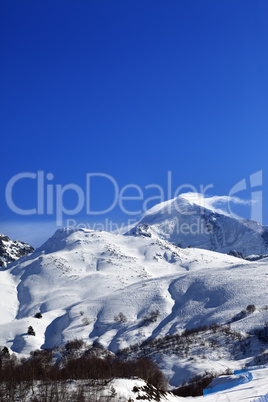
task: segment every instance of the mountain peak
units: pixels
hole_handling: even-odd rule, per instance
[[[166,240],[180,247],[184,248],[190,246],[225,253],[236,250],[246,256],[253,254],[255,255],[266,254],[268,250],[268,229],[255,221],[237,219],[215,207],[215,204],[228,201],[228,197],[221,197],[215,196],[210,198],[206,198],[197,193],[185,193],[173,199],[159,204],[147,211],[139,222],[125,235],[139,235]]]

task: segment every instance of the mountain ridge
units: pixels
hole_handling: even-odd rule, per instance
[[[225,254],[221,247],[221,253],[199,247],[180,247],[164,238],[161,224],[168,216],[167,235],[172,234],[172,220],[177,214],[172,199],[166,207],[171,207],[171,214],[167,215],[161,204],[144,217],[150,221],[137,226],[139,233],[118,234],[86,229],[59,229],[40,247],[33,252],[8,265],[6,269],[1,271],[0,292],[0,345],[19,355],[28,356],[35,349],[50,349],[61,346],[75,339],[81,339],[92,344],[96,342],[114,354],[127,349],[135,352],[136,348],[147,352],[146,346],[155,339],[164,347],[150,355],[159,365],[169,379],[172,386],[177,386],[183,379],[181,373],[187,378],[198,372],[221,367],[239,368],[261,353],[261,343],[254,334],[252,343],[249,338],[268,321],[268,294],[267,290],[268,258],[252,261]],[[245,224],[205,208],[204,215],[221,223],[221,230],[227,233],[236,229],[232,248],[250,237],[254,247],[259,247],[265,228],[249,220]],[[187,212],[200,212],[200,207],[183,199],[181,206]],[[218,336],[220,355],[214,351],[214,328],[220,328]],[[207,350],[206,354],[210,358],[204,358],[199,354],[204,337]],[[185,214],[184,219],[189,218],[189,225],[197,223],[195,214]],[[239,339],[243,340],[241,348],[248,343],[248,352],[244,355],[238,347]],[[187,330],[190,335],[204,331],[204,336],[187,337]],[[34,329],[35,337],[26,332],[30,325]],[[233,348],[238,353],[234,361],[232,357]],[[190,340],[185,351],[183,346]],[[175,344],[178,348],[172,349]]]
[[[183,248],[189,247],[195,247],[225,253],[235,250],[247,257],[251,255],[264,255],[268,253],[268,227],[260,224],[254,221],[237,219],[225,214],[217,212],[205,207],[202,203],[205,199],[201,199],[200,205],[191,200],[188,194],[184,195],[181,195],[171,200],[161,203],[147,211],[136,225],[125,235],[144,236],[163,239]]]
[[[268,305],[267,282],[268,267],[267,259],[252,262],[212,251],[195,248],[182,249],[164,240],[139,236],[125,236],[82,229],[59,229],[45,244],[32,253],[9,265],[7,270],[1,272],[2,277],[0,293],[0,346],[6,346],[13,352],[26,356],[34,349],[54,348],[76,338],[92,343],[97,342],[114,353],[124,348],[156,338],[174,334],[204,325],[208,326],[216,322],[222,325],[229,322],[250,304],[255,305],[258,310],[249,316],[244,316],[231,324],[233,329],[237,328],[244,333],[252,330],[268,320],[267,310],[260,310],[264,305]],[[179,380],[178,373],[187,365],[187,372],[196,370],[196,366],[188,361],[174,364],[174,356],[171,360],[166,357],[160,366],[176,386]],[[27,335],[28,326],[33,326],[36,336]],[[205,365],[208,370],[215,362],[207,360]],[[38,312],[42,315],[41,320],[35,317]],[[221,363],[227,368],[226,361]],[[236,362],[235,367],[241,367]]]

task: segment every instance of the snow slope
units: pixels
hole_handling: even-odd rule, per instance
[[[254,221],[236,219],[230,216],[209,209],[210,203],[200,195],[193,193],[187,193],[179,196],[173,199],[159,204],[146,212],[138,224],[127,233],[127,235],[141,235],[149,237],[163,239],[184,248],[189,246],[216,251],[224,253],[228,253],[232,250],[236,250],[240,252],[245,256],[267,254],[268,250],[268,228]]]
[[[109,233],[86,230],[61,230],[57,231],[41,248],[15,262],[6,270],[1,272],[0,315],[0,345],[9,347],[11,351],[27,355],[36,348],[50,348],[64,343],[75,338],[81,338],[90,342],[97,340],[104,346],[115,352],[120,349],[151,338],[179,332],[186,328],[190,329],[204,324],[225,323],[229,321],[250,303],[259,307],[268,304],[268,264],[267,259],[251,262],[211,251],[191,248],[182,249],[164,240],[145,237],[122,236]],[[261,312],[256,312],[231,325],[243,332],[262,325],[268,318],[268,310]],[[175,385],[179,385],[180,379],[178,373],[185,368],[185,362],[180,363],[166,357],[162,366]],[[36,336],[27,335],[27,329],[30,325],[35,329]],[[213,366],[219,357],[215,355],[208,364]],[[33,318],[39,310],[42,314],[42,319]]]
[[[268,393],[268,384],[267,380],[268,376],[268,368],[263,368],[251,372],[253,379],[249,382],[244,383],[225,390],[213,393],[209,395],[197,397],[188,397],[186,398],[175,396],[169,393],[159,399],[153,398],[150,400],[158,400],[161,402],[199,401],[214,402],[237,402],[241,401],[250,402],[263,402],[268,399],[260,399]],[[143,388],[145,384],[142,380],[137,380],[117,379],[112,382],[106,392],[108,396],[112,386],[116,393],[116,398],[127,401],[130,397],[132,401],[138,401],[142,399],[146,399],[146,393],[141,391],[137,393],[132,391],[134,387]],[[223,384],[224,382],[224,377],[219,377],[218,381]],[[226,379],[227,382],[230,379]],[[144,398],[140,397],[144,396]]]
[[[216,392],[209,395],[198,397],[188,397],[186,401],[193,401],[220,402],[239,402],[237,401],[260,402],[265,399],[258,399],[264,396],[268,393],[268,367],[263,369],[254,370],[251,372],[253,379],[249,382],[244,384],[238,385],[224,391]],[[174,399],[174,401],[185,401],[185,398],[178,397],[178,399]],[[169,402],[173,401],[172,396]]]

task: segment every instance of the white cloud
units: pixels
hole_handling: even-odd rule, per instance
[[[238,204],[248,206],[252,204],[252,200],[244,200],[238,197],[226,196],[218,196],[206,197],[202,194],[198,193],[185,193],[180,195],[181,197],[186,199],[187,201],[198,205],[204,208],[206,208],[218,213],[234,217],[234,213],[230,211],[230,204]]]

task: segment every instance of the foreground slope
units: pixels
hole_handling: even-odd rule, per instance
[[[161,397],[160,402],[172,402],[193,401],[222,402],[237,402],[241,401],[246,402],[265,402],[268,398],[268,386],[267,382],[268,372],[268,367],[250,371],[253,377],[250,382],[232,387],[228,389],[213,393],[205,396],[193,397],[187,397],[187,399],[169,394]],[[134,394],[132,384],[133,380],[120,380],[122,379],[113,381],[113,385],[118,397],[127,400],[129,396],[135,401],[137,401],[144,398],[137,398],[137,393]],[[136,381],[137,385],[142,388],[142,381]],[[159,400],[157,399],[152,398],[152,400]]]
[[[57,231],[40,249],[12,264],[8,271],[0,272],[4,277],[6,293],[1,294],[0,327],[0,345],[9,347],[14,352],[25,354],[36,348],[52,348],[75,338],[81,338],[90,342],[97,341],[114,352],[118,350],[154,337],[177,333],[185,329],[215,323],[226,323],[249,304],[261,307],[268,303],[267,279],[268,275],[268,264],[266,259],[255,262],[250,262],[226,255],[194,248],[181,249],[170,243],[163,240],[144,237],[121,236],[105,232],[97,232],[86,230],[62,230]],[[257,312],[235,323],[243,333],[268,321],[267,310],[261,312]],[[170,378],[174,377],[173,386],[178,380],[178,365],[173,369],[173,362],[167,358],[164,363]],[[30,325],[35,329],[36,336],[27,335],[27,329]],[[42,319],[33,318],[37,312],[41,312]]]
[[[263,402],[267,401],[268,397],[268,384],[267,380],[268,376],[268,367],[254,370],[250,372],[253,378],[250,382],[232,387],[228,389],[213,393],[209,395],[191,398],[192,397],[187,397],[187,401],[199,401],[204,400],[208,402],[237,402],[241,401],[246,402]],[[174,402],[179,401],[185,401],[185,398],[178,397],[178,399],[174,399]],[[172,397],[169,401],[173,401]]]

